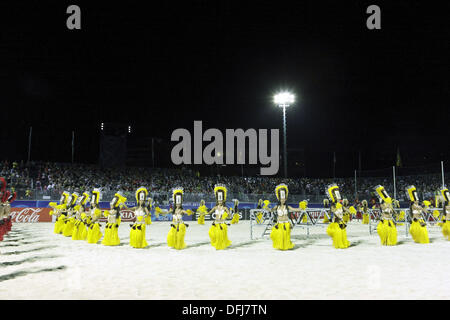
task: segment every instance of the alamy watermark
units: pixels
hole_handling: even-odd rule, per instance
[[[248,164],[260,164],[267,167],[260,167],[260,175],[276,175],[279,169],[279,129],[270,129],[270,154],[268,151],[268,129],[248,129],[245,131],[242,129],[225,129],[225,154],[224,151],[224,136],[220,130],[213,128],[208,129],[203,133],[202,121],[194,121],[193,148],[193,160],[192,157],[192,138],[191,134],[187,129],[179,128],[173,131],[170,140],[178,142],[173,148],[171,152],[171,160],[175,165],[186,164],[205,164],[209,165],[216,164],[246,164],[246,150],[248,150]],[[203,141],[210,142],[203,150]],[[246,141],[248,144],[246,149]]]

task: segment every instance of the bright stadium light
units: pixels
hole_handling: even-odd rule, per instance
[[[284,148],[283,154],[284,166],[284,175],[286,179],[287,177],[287,151],[286,124],[286,108],[288,107],[295,102],[295,96],[292,94],[288,92],[283,92],[276,94],[274,97],[274,103],[279,107],[283,109],[283,126]]]
[[[128,126],[128,133],[131,133],[131,126]]]
[[[104,128],[104,123],[102,121],[101,126],[101,130],[105,129]]]
[[[292,94],[288,92],[283,92],[276,94],[274,97],[274,103],[280,107],[282,107],[280,108],[291,106],[289,105],[295,102],[295,96]]]

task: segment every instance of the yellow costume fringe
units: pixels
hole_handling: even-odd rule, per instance
[[[102,235],[100,228],[100,226],[98,222],[94,222],[96,223],[91,223],[88,229],[86,238],[88,243],[96,243],[101,239]]]
[[[409,231],[413,239],[416,243],[429,243],[428,231],[427,230],[426,226],[421,227],[421,223],[425,223],[423,219],[419,219],[421,220],[413,221],[411,224],[410,229]]]
[[[390,220],[381,220],[378,225],[377,227],[377,231],[382,245],[392,246],[397,244],[397,230],[395,224]]]
[[[143,216],[138,216],[136,221],[133,225],[130,231],[130,246],[136,248],[143,248],[147,247],[148,244],[146,240],[146,225],[148,220],[147,219],[142,217]]]
[[[227,231],[228,226],[224,223],[219,223],[221,224],[215,224],[211,225],[211,226],[208,233],[209,233],[211,244],[214,247],[218,250],[221,250],[226,248],[231,245],[232,242],[228,239]]]
[[[290,234],[291,236],[291,226],[289,222],[286,222],[282,223],[276,223],[272,228],[270,236],[273,242],[273,248],[280,250],[287,250],[291,249],[295,246],[294,245],[291,241]]]
[[[350,246],[350,242],[347,239],[346,228],[341,228],[342,223],[332,222],[327,228],[327,234],[332,238],[333,242],[333,246],[338,249],[339,248],[347,248]]]
[[[442,232],[444,236],[447,240],[450,240],[450,221],[445,221],[445,223],[442,223]]]
[[[169,247],[179,250],[186,248],[186,244],[184,240],[184,239],[186,232],[186,225],[183,223],[179,223],[179,224],[171,226],[171,227],[167,236],[167,243]]]
[[[105,234],[103,239],[101,243],[102,245],[111,246],[115,246],[120,244],[120,240],[118,234],[118,230],[121,220],[120,218],[117,218],[116,223],[107,223],[105,229]]]

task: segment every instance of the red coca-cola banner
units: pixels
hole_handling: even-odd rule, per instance
[[[13,223],[24,223],[47,222],[52,222],[52,218],[49,214],[51,208],[34,208],[30,207],[26,208],[14,207],[11,210],[11,217]]]

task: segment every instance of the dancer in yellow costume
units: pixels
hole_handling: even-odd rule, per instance
[[[234,207],[232,210],[233,214],[232,217],[231,224],[235,224],[239,223],[240,216],[239,211],[238,204],[239,206],[239,201],[237,199],[233,199]]]
[[[207,214],[215,213],[215,220],[212,224],[209,230],[209,234],[212,246],[219,250],[225,249],[231,245],[231,242],[228,238],[228,224],[226,223],[226,219],[230,214],[228,209],[225,204],[227,193],[227,189],[224,185],[220,184],[216,184],[214,190],[215,195],[216,199],[216,204]]]
[[[260,211],[256,213],[256,218],[255,220],[257,224],[261,224],[263,221],[263,213]],[[263,200],[261,199],[259,199],[258,202],[256,209],[262,209],[263,207]]]
[[[397,231],[395,223],[393,220],[394,210],[392,204],[392,200],[387,193],[384,187],[380,185],[375,187],[376,193],[380,201],[380,207],[381,211],[380,220],[377,226],[377,232],[380,238],[381,244],[388,246],[392,246],[397,244]]]
[[[74,228],[76,218],[75,217],[75,210],[76,202],[80,194],[76,193],[72,193],[69,197],[68,203],[67,206],[67,215],[65,220],[65,224],[63,230],[63,235],[67,237],[72,237],[72,233]]]
[[[201,199],[199,207],[197,208],[196,212],[199,216],[197,220],[198,224],[204,225],[205,223],[205,216],[208,212],[208,210],[206,206],[205,205],[205,201]]]
[[[57,234],[62,234],[65,225],[64,221],[67,214],[67,202],[69,198],[69,192],[65,191],[64,191],[61,196],[59,203],[59,205],[54,202],[50,202],[49,205],[52,209],[54,209],[49,212],[50,215],[55,215],[56,219],[54,227],[54,233]]]
[[[409,212],[411,220],[412,220],[409,232],[416,243],[429,243],[428,230],[427,232],[426,223],[423,218],[422,213],[426,213],[425,209],[419,205],[419,200],[416,188],[412,185],[407,188],[406,192],[410,200],[410,212]]]
[[[444,236],[447,240],[450,240],[450,194],[449,189],[445,188],[441,190],[441,193],[443,197],[443,201],[442,210],[443,208],[442,215],[442,232]]]
[[[326,192],[328,197],[331,202],[331,206],[332,220],[330,224],[327,228],[327,234],[332,238],[333,242],[333,246],[338,249],[342,249],[350,247],[350,243],[347,239],[347,235],[346,230],[347,225],[344,223],[343,218],[344,210],[342,205],[339,201],[341,200],[341,196],[339,191],[339,187],[335,184],[332,184],[327,187]]]
[[[362,215],[362,224],[369,224],[369,220],[370,221],[368,204],[367,200],[363,200],[361,203],[361,204],[358,209],[358,210]]]
[[[88,243],[95,244],[101,239],[102,235],[99,220],[102,215],[102,211],[101,211],[99,206],[99,202],[101,195],[100,189],[96,188],[92,192],[90,203],[91,208],[90,209],[89,215],[86,219],[87,227],[88,227],[87,232],[86,239]]]
[[[131,225],[130,236],[130,246],[136,248],[145,248],[148,244],[146,240],[146,225],[149,221],[145,219],[150,215],[149,207],[152,205],[146,204],[146,199],[148,195],[148,190],[144,187],[140,187],[136,192],[136,196],[137,206],[129,209],[134,211],[136,219],[135,223]]]
[[[287,250],[291,249],[295,246],[291,241],[291,231],[292,227],[289,216],[289,213],[294,212],[298,212],[302,210],[299,208],[294,208],[288,205],[287,206],[288,190],[288,186],[283,183],[276,186],[275,191],[276,196],[278,200],[278,204],[271,209],[276,218],[276,222],[272,228],[270,236],[273,242],[273,248],[280,250]]]
[[[343,217],[343,222],[347,224],[356,214],[356,208],[355,210],[354,206],[350,206],[349,202],[347,199],[343,199],[342,203],[343,205],[343,212],[344,210]]]
[[[186,248],[186,244],[184,240],[186,232],[186,229],[189,225],[183,222],[183,214],[192,215],[194,211],[188,210],[184,210],[182,205],[183,201],[183,196],[184,192],[182,187],[177,187],[173,189],[172,197],[173,201],[173,207],[169,210],[163,210],[157,207],[156,209],[159,214],[165,214],[172,213],[172,223],[167,238],[167,243],[169,247],[179,250]]]
[[[118,229],[121,222],[121,217],[120,212],[123,207],[127,208],[126,207],[125,203],[127,199],[123,196],[121,192],[116,192],[110,204],[110,210],[105,210],[103,214],[107,219],[107,222],[105,228],[105,232],[104,237],[101,243],[102,245],[111,246],[115,246],[120,244],[120,239],[118,233]]]
[[[329,218],[330,208],[329,200],[328,199],[324,199],[323,202],[323,206],[325,210],[324,212],[323,223],[328,223],[330,222]]]
[[[85,223],[82,221],[85,219],[86,215],[85,210],[86,212],[86,204],[90,197],[90,193],[84,192],[81,197],[79,197],[77,201],[77,205],[75,207],[75,221],[74,228],[72,234],[72,240],[85,240],[85,237],[87,233]]]
[[[302,211],[306,211],[308,205],[308,201],[306,200],[302,200],[304,201],[299,202],[299,207],[301,210]],[[301,213],[303,214],[301,222],[303,223],[307,223],[308,222],[308,218],[306,212],[305,213]]]

